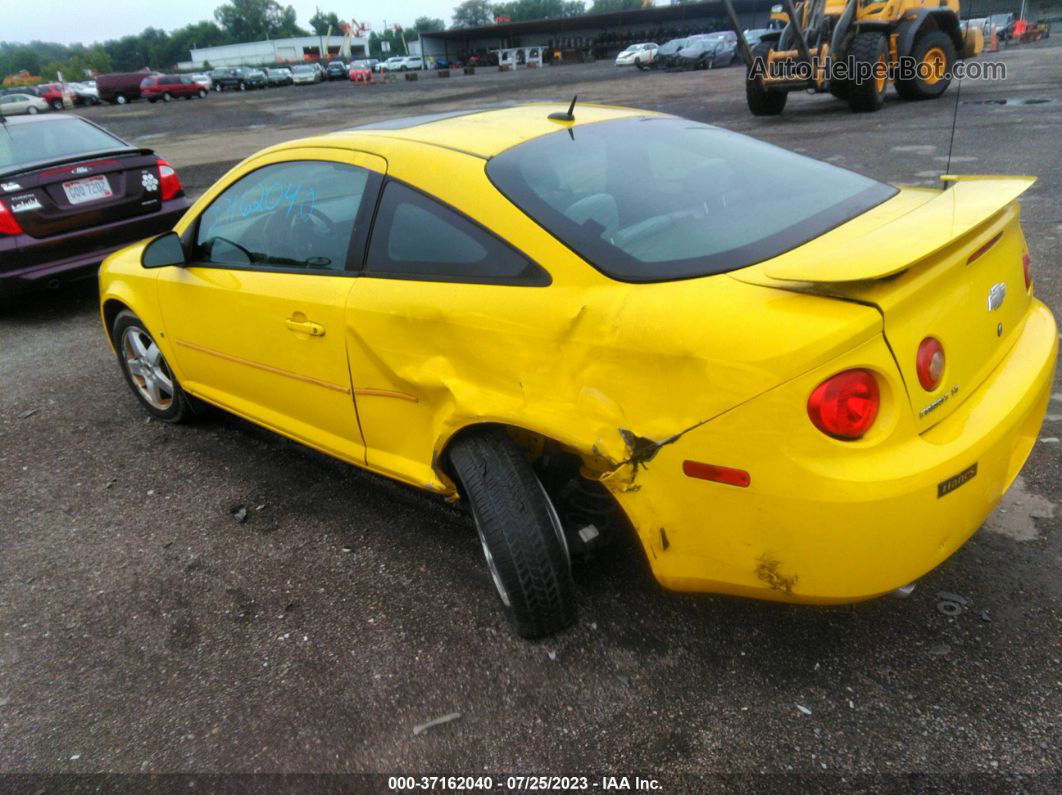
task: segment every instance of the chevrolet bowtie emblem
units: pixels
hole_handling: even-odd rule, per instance
[[[987,307],[989,312],[999,309],[1003,304],[1006,294],[1006,288],[1005,283],[997,283],[990,289],[987,302]]]

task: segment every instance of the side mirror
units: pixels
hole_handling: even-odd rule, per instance
[[[143,250],[141,260],[142,267],[149,269],[170,266],[183,266],[187,264],[186,258],[180,238],[176,232],[171,231],[154,238]]]

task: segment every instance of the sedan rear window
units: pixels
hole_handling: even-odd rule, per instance
[[[497,188],[539,224],[607,276],[623,281],[652,282],[704,276],[739,269],[778,255],[816,237],[895,195],[896,189],[860,175],[723,129],[671,117],[649,117],[596,123],[563,130],[518,145],[491,160],[486,171]]]
[[[99,128],[80,119],[70,117],[24,124],[8,124],[0,129],[0,170],[8,170],[24,165],[61,159],[84,153],[88,154],[129,148],[126,143]]]

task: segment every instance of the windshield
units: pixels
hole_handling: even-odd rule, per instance
[[[68,117],[26,124],[7,124],[0,131],[0,170],[5,170],[22,165],[65,158],[78,154],[128,148],[127,144],[81,119]]]
[[[302,74],[314,71],[312,66],[305,65],[301,65],[294,68],[294,73]]]
[[[560,131],[520,144],[490,160],[486,173],[498,189],[538,223],[604,274],[623,281],[644,282],[673,280],[731,271],[777,256],[862,213],[897,193],[895,189],[860,175],[723,129],[671,117],[647,117],[597,123]]]

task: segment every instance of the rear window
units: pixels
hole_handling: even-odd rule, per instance
[[[0,134],[0,170],[45,161],[60,159],[84,153],[88,154],[129,148],[127,144],[95,126],[77,118],[62,118],[24,124],[7,124]]]
[[[548,231],[607,276],[623,281],[650,282],[697,277],[736,270],[776,256],[816,237],[893,196],[897,190],[867,177],[725,130],[677,118],[653,117],[603,122],[560,131],[523,143],[493,158],[487,166],[488,176],[499,190]]]

